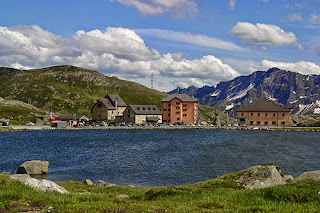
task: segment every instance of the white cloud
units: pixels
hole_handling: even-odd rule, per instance
[[[269,24],[265,24],[257,23],[256,25],[246,22],[239,22],[231,29],[230,33],[235,36],[240,38],[244,43],[249,45],[251,44],[255,45],[284,46],[298,46],[299,44],[297,39],[294,33],[290,32],[286,32],[278,26]]]
[[[319,24],[320,22],[320,14],[318,14],[314,13],[313,15],[312,13],[310,18],[311,24]]]
[[[312,62],[305,61],[301,61],[293,63],[283,62],[277,62],[266,60],[261,61],[262,68],[268,69],[274,67],[278,67],[276,68],[283,69],[288,71],[297,72],[303,74],[310,75],[314,74],[319,75],[320,73],[320,66]]]
[[[137,29],[135,30],[139,35],[144,36],[148,36],[161,39],[166,40],[191,44],[197,45],[205,47],[222,49],[226,50],[239,51],[244,51],[245,49],[231,42],[226,41],[212,37],[207,36],[205,35],[197,34],[193,34],[184,32],[168,30],[156,29]]]
[[[109,0],[113,2],[116,1],[127,6],[134,7],[138,9],[142,14],[147,15],[161,15],[165,13],[173,13],[175,17],[183,17],[187,15],[191,15],[191,16],[197,13],[198,12],[198,8],[197,3],[193,0],[167,0],[169,1],[163,0]]]
[[[298,22],[302,21],[302,19],[301,14],[298,13],[294,13],[288,16],[288,20],[292,22]]]
[[[61,64],[68,64],[101,71],[110,75],[116,75],[128,79],[135,79],[148,78],[152,72],[157,78],[168,79],[174,83],[178,80],[183,83],[193,83],[198,85],[207,84],[211,85],[217,83],[222,80],[230,80],[240,75],[237,71],[214,56],[210,55],[197,59],[190,60],[184,59],[181,53],[169,53],[162,55],[157,51],[146,46],[142,38],[132,30],[123,28],[108,28],[104,31],[98,30],[94,30],[87,32],[81,30],[75,33],[71,38],[67,38],[53,34],[37,26],[20,26],[12,28],[0,27],[0,66],[14,67],[21,69],[29,69]],[[171,86],[167,84],[165,88],[157,88],[162,90],[166,90]]]
[[[234,8],[236,4],[237,0],[230,0],[229,4],[231,9],[235,9]]]

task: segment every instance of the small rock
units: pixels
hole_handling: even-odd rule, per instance
[[[287,183],[292,183],[294,181],[294,177],[291,175],[284,175],[284,178]]]
[[[111,187],[118,186],[115,184],[107,183],[104,181],[103,180],[99,180],[97,184],[97,186],[102,186]]]
[[[129,199],[129,196],[125,194],[121,194],[116,197],[124,199]]]
[[[90,186],[93,186],[94,184],[90,179],[86,179],[83,183]]]
[[[25,174],[36,175],[40,175],[47,174],[48,173],[48,169],[49,163],[48,161],[34,160],[32,161],[27,161],[22,164],[18,167],[17,174]]]
[[[44,179],[39,180],[31,177],[30,175],[26,174],[17,174],[15,175],[11,175],[10,178],[21,182],[22,183],[28,186],[30,186],[38,190],[45,191],[53,191],[64,194],[67,193],[69,193],[66,189],[58,185],[52,181]]]
[[[296,179],[300,180],[298,179],[308,179],[319,180],[320,182],[320,170],[315,170],[317,171],[313,171],[305,172],[296,178]]]

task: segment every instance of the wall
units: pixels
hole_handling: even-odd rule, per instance
[[[168,102],[163,102],[162,112],[163,122],[168,123],[178,123],[182,122],[191,123],[195,123],[197,122],[198,114],[198,104],[193,102],[183,102],[176,98],[175,98]]]
[[[248,125],[276,125],[287,126],[291,125],[292,121],[291,120],[291,112],[237,112],[237,116],[239,124],[241,118],[245,118],[246,120],[246,124]],[[259,123],[260,120],[260,124]],[[284,125],[283,123],[284,121]]]
[[[108,117],[108,110],[105,106],[100,100],[99,102],[95,102],[97,103],[93,106],[92,111],[92,119],[96,121],[99,120],[111,120]]]

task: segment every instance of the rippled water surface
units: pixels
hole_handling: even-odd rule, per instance
[[[286,174],[298,175],[305,171],[320,169],[320,132],[289,132],[265,131],[216,130],[81,130],[77,131],[27,131],[4,133],[0,133],[0,171],[10,171],[14,173],[19,165],[25,161],[38,159],[50,161],[48,179],[59,181],[75,180],[80,181],[89,178],[95,182],[101,180],[122,185],[131,184],[138,186],[152,186],[175,185],[197,182],[214,178],[221,175],[246,168],[250,166],[272,162],[278,164]]]

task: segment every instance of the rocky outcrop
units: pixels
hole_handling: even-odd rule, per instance
[[[39,175],[46,174],[48,173],[48,169],[49,163],[48,161],[32,160],[34,161],[27,161],[22,164],[18,167],[17,174],[22,174]]]
[[[97,186],[102,186],[109,187],[118,186],[115,184],[107,183],[104,181],[103,180],[99,180],[97,184]]]
[[[317,171],[313,171],[305,172],[296,178],[296,179],[300,180],[298,179],[311,179],[320,181],[320,170],[315,170]]]
[[[90,179],[86,179],[83,183],[90,186],[94,186],[94,184]]]
[[[17,174],[15,175],[11,175],[10,178],[21,182],[22,183],[26,185],[34,188],[38,190],[46,192],[46,191],[50,191],[57,192],[62,194],[69,193],[66,189],[49,180],[43,179],[39,180],[31,177],[30,175],[26,174]]]
[[[246,189],[266,188],[267,187],[283,184],[287,183],[281,171],[278,166],[274,165],[257,165],[259,166],[254,166],[244,170],[240,171],[241,176],[240,177],[236,182],[243,184]]]

